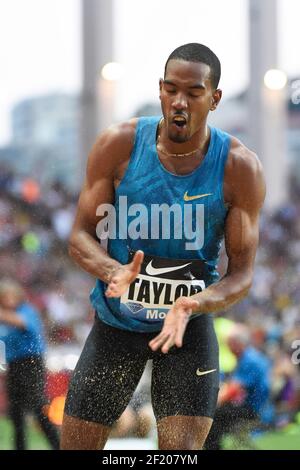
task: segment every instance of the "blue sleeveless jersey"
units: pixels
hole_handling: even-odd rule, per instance
[[[121,298],[105,298],[107,284],[97,279],[95,288],[91,291],[90,300],[100,319],[111,326],[131,331],[144,332],[159,331],[162,327],[164,318],[176,298],[183,295],[189,296],[202,290],[218,280],[217,266],[227,210],[224,203],[223,192],[224,171],[230,146],[230,136],[222,131],[212,127],[209,148],[202,162],[192,173],[185,175],[176,175],[166,170],[159,159],[156,148],[156,136],[160,117],[143,117],[138,120],[134,146],[126,172],[115,193],[115,202],[110,220],[101,219],[108,224],[109,235],[107,249],[110,256],[123,264],[127,264],[137,250],[144,250],[145,258],[140,275]]]

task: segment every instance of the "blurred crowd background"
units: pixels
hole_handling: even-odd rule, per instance
[[[76,267],[68,255],[67,245],[75,211],[87,153],[91,143],[91,135],[87,132],[82,136],[83,116],[95,117],[88,97],[84,101],[82,93],[52,93],[27,98],[15,103],[10,115],[11,138],[0,146],[0,253],[1,279],[10,278],[18,281],[24,288],[29,301],[37,308],[44,323],[48,346],[46,355],[47,375],[47,395],[51,405],[49,415],[54,424],[60,426],[64,400],[70,376],[92,324],[94,315],[89,303],[89,294],[94,282],[91,277]],[[263,353],[270,361],[271,373],[270,393],[273,410],[267,424],[273,429],[291,429],[300,431],[300,355],[293,354],[299,346],[300,334],[300,129],[300,100],[295,91],[300,88],[299,74],[288,76],[283,103],[285,118],[283,130],[286,144],[285,167],[278,170],[285,175],[283,191],[285,197],[280,201],[275,190],[276,204],[268,203],[262,213],[259,246],[253,285],[249,296],[229,311],[216,315],[217,332],[221,343],[221,360],[222,378],[225,383],[236,365],[236,360],[226,348],[226,326],[222,319],[243,323],[249,331],[252,346]],[[211,121],[248,143],[248,122],[245,116],[250,91],[248,87],[232,95],[221,104],[219,114]],[[150,403],[148,371],[131,409],[138,410]],[[161,114],[153,90],[153,102],[143,102],[131,115]],[[7,399],[5,391],[5,371],[0,373],[0,424],[7,414]],[[93,123],[97,131],[113,117],[109,107],[112,103],[110,94],[113,89],[109,87],[103,109],[101,124]],[[121,436],[132,433],[137,425],[128,411],[126,418],[114,435]],[[151,413],[147,412],[144,418],[148,424],[140,433],[144,438],[151,431],[153,424]],[[85,63],[85,84],[88,91],[88,65],[91,58]],[[226,256],[223,251],[220,266],[221,273],[226,267]],[[278,165],[275,159],[266,163],[267,168]],[[107,14],[107,2],[99,0]],[[86,11],[85,21],[91,18],[91,12]],[[274,186],[278,180],[278,172],[274,175]],[[198,42],[207,43],[200,35]],[[272,140],[276,136],[269,134],[267,139]],[[143,83],[138,93],[142,94]]]

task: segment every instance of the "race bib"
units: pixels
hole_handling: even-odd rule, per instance
[[[209,269],[207,264],[200,260],[176,260],[145,255],[140,274],[130,286],[126,293],[121,296],[120,310],[122,314],[139,319],[144,322],[149,322],[162,321],[177,298],[183,296],[190,296],[202,291],[206,288],[205,279],[207,279]]]

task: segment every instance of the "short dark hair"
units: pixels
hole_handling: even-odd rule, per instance
[[[221,74],[221,66],[220,62],[218,58],[213,51],[206,46],[198,43],[188,43],[177,48],[171,53],[167,60],[165,67],[165,76],[169,60],[182,60],[190,62],[197,62],[207,64],[210,68],[210,77],[212,85],[215,89],[217,88],[220,80]]]

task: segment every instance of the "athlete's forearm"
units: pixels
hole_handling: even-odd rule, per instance
[[[80,267],[90,274],[108,284],[112,275],[117,268],[121,266],[120,263],[110,257],[107,253],[93,237],[88,233],[84,231],[79,231],[72,235],[69,242],[69,254]]]
[[[236,273],[234,274],[227,274],[218,282],[210,286],[203,291],[192,296],[199,303],[199,307],[194,309],[193,313],[212,313],[227,309],[247,296],[252,282],[252,273]]]
[[[0,309],[0,323],[3,323],[7,325],[16,327],[20,329],[24,329],[25,328],[25,324],[22,318],[13,311],[8,310],[4,309]]]

